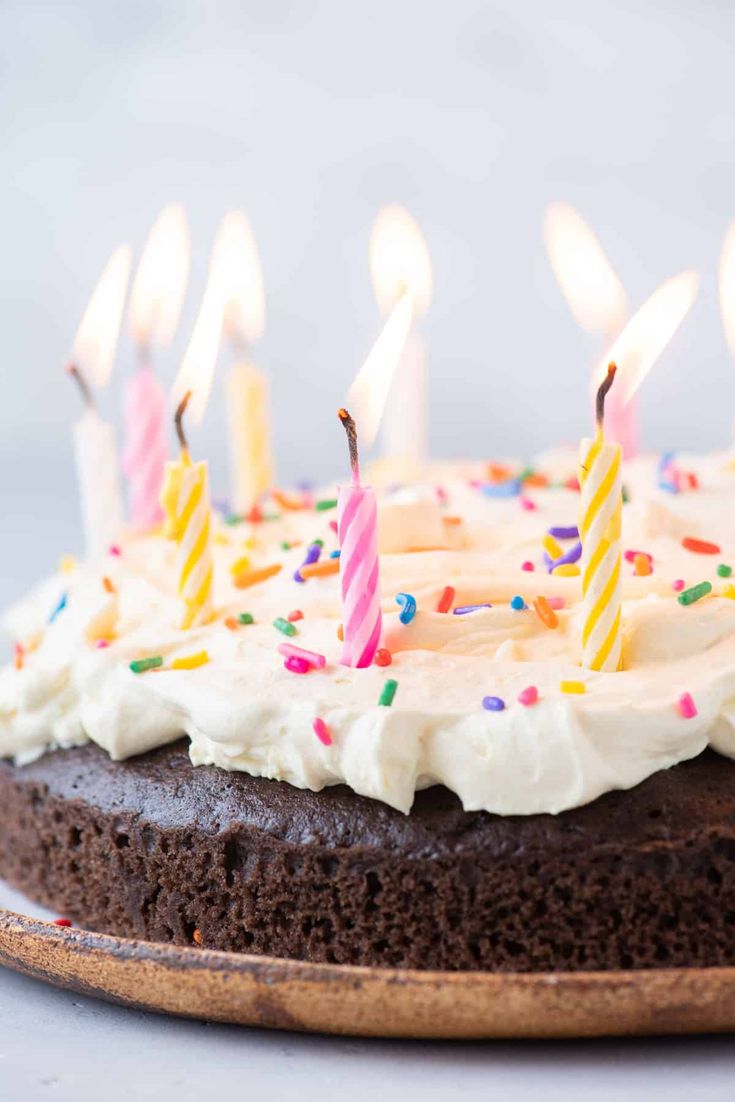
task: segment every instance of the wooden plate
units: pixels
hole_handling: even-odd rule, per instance
[[[135,941],[61,927],[0,908],[0,964],[63,987],[126,1005],[173,1014],[262,1027],[366,1036],[430,1038],[549,1038],[735,1031],[735,968],[681,969],[603,973],[510,974],[425,972],[323,965]]]

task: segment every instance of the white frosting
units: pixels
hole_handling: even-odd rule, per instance
[[[0,755],[26,763],[49,749],[93,741],[119,760],[188,735],[193,764],[212,764],[315,789],[338,782],[408,812],[417,789],[440,781],[459,795],[465,808],[507,814],[554,813],[586,802],[611,789],[632,787],[654,772],[699,754],[707,745],[735,757],[735,605],[716,569],[720,562],[735,564],[735,476],[726,456],[688,457],[681,465],[697,474],[700,488],[673,495],[658,489],[655,460],[635,460],[623,473],[632,500],[623,510],[623,547],[651,553],[654,573],[641,578],[624,562],[624,671],[594,674],[579,667],[580,578],[549,576],[543,564],[541,541],[550,525],[576,525],[579,494],[568,488],[524,489],[536,509],[525,509],[519,497],[486,497],[476,483],[481,467],[434,468],[420,486],[380,491],[380,536],[385,645],[394,653],[391,667],[354,670],[339,665],[340,582],[336,574],[298,584],[292,579],[311,539],[324,539],[324,558],[336,547],[332,511],[282,509],[275,501],[264,512],[280,515],[257,524],[215,525],[215,620],[183,632],[175,589],[175,547],[156,535],[124,538],[119,556],[110,555],[48,580],[5,616],[6,628],[26,649],[23,667],[0,671]],[[326,655],[326,669],[299,675],[286,670],[276,647],[287,640],[271,623],[297,609],[304,612],[291,643]],[[515,612],[508,603],[514,594],[565,598],[557,629],[548,629],[531,608]],[[254,569],[280,561],[282,572],[253,588],[235,589],[229,567],[247,553]],[[712,581],[714,594],[688,607],[679,605],[671,581]],[[456,588],[455,606],[490,603],[494,606],[459,616],[432,611],[446,584]],[[395,594],[413,593],[420,609],[411,624],[400,624]],[[695,554],[681,546],[683,535],[707,539],[722,547],[718,555]],[[206,649],[210,662],[193,670],[171,670],[171,660]],[[557,479],[573,474],[573,457],[557,455],[544,461]],[[163,669],[135,675],[129,662],[155,654],[164,657]],[[683,692],[692,693],[699,714],[689,720],[680,715],[676,703]],[[244,610],[252,613],[256,623],[230,630],[223,621]],[[386,679],[399,682],[392,707],[377,704]],[[325,747],[312,730],[315,716],[325,721],[333,741]],[[536,685],[540,700],[528,708],[518,702],[519,692]],[[488,694],[505,700],[505,711],[486,711],[481,703]],[[583,680],[585,695],[563,693],[560,683]],[[67,605],[49,624],[49,615],[65,592]],[[114,582],[115,594],[103,588],[105,575]],[[536,564],[534,573],[521,570],[524,560]]]

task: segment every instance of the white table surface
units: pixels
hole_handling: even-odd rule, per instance
[[[199,1102],[231,1087],[239,1097],[254,1102],[264,1090],[275,1102],[345,1100],[448,1100],[482,1098],[484,1102],[567,1102],[596,1100],[718,1102],[735,1098],[735,1038],[716,1037],[580,1042],[456,1043],[367,1041],[270,1032],[167,1018],[108,1005],[0,969],[0,1099],[4,1102],[145,1102]],[[38,915],[43,911],[0,884],[0,905]]]

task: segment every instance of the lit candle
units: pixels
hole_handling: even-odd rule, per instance
[[[163,390],[152,369],[152,349],[170,344],[178,324],[189,271],[190,253],[188,229],[184,209],[180,204],[169,204],[154,223],[143,251],[131,292],[129,322],[138,357],[138,369],[125,385],[125,448],[123,464],[128,481],[130,512],[133,525],[139,528],[149,528],[160,522],[162,514],[159,502],[164,467],[168,454],[166,423],[167,401]]]
[[[210,278],[217,293],[221,296],[224,314],[224,332],[238,358],[225,377],[231,464],[231,505],[234,513],[246,514],[274,482],[274,468],[271,442],[270,389],[267,377],[251,358],[251,348],[263,335],[265,323],[264,283],[258,250],[248,219],[241,211],[227,213],[221,224],[214,246],[210,267]]]
[[[71,364],[67,370],[80,387],[85,407],[83,414],[73,427],[74,449],[86,550],[88,556],[93,557],[103,554],[119,535],[123,520],[118,457],[113,426],[101,419],[95,407],[92,384],[101,389],[107,383],[113,364],[130,270],[131,256],[129,247],[123,244],[114,251],[100,278],[81,321],[74,341]]]
[[[719,264],[719,298],[722,321],[727,344],[731,353],[735,358],[735,222],[729,228],[724,241]],[[732,432],[735,436],[735,424]]]
[[[386,315],[402,295],[408,294],[412,304],[413,324],[394,376],[390,401],[386,408],[382,425],[383,454],[395,467],[396,477],[415,476],[426,461],[428,433],[428,392],[425,344],[416,327],[416,321],[429,307],[432,294],[432,278],[431,261],[426,242],[417,223],[410,213],[396,203],[380,209],[371,231],[369,254],[371,272],[378,305]]]
[[[621,543],[622,487],[620,470],[622,455],[620,443],[606,443],[604,435],[605,399],[614,380],[616,367],[610,363],[606,379],[598,389],[596,405],[597,431],[595,439],[585,439],[581,442],[579,479],[581,490],[579,531],[583,549],[581,562],[583,601],[582,612],[582,666],[595,671],[614,671],[619,668],[621,657]]]

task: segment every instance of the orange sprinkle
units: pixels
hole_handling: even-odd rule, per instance
[[[442,518],[445,525],[451,526],[455,526],[459,525],[463,522],[463,518],[455,515],[451,515],[449,516],[445,516]]]
[[[303,611],[298,609],[288,613],[287,620],[292,623],[302,620],[304,617]]]
[[[539,473],[532,473],[523,479],[525,487],[537,487],[542,488],[548,486],[549,480],[547,475]]]
[[[337,628],[337,636],[340,641],[344,641],[344,630],[343,625],[344,624],[340,623]]]
[[[195,928],[192,935],[194,943],[197,945],[203,945],[203,937],[200,930],[197,928]]]
[[[245,572],[234,579],[234,585],[238,588],[247,588],[260,583],[274,576],[280,572],[282,568],[281,563],[275,563],[268,566],[254,570]]]
[[[25,649],[21,644],[16,642],[13,647],[14,655],[14,665],[16,670],[22,670],[24,665]]]
[[[252,506],[250,511],[245,516],[245,520],[251,523],[260,523],[263,519],[263,511],[257,503]]]
[[[633,563],[635,575],[640,576],[647,576],[651,574],[652,570],[651,560],[649,556],[643,553],[637,553],[634,557]]]
[[[488,480],[501,482],[507,480],[510,476],[510,470],[506,465],[490,462],[487,466],[487,476]]]
[[[239,624],[237,618],[233,616],[229,616],[224,620],[224,624],[229,630],[234,631],[238,630]]]
[[[307,579],[313,577],[320,577],[335,574],[339,572],[340,560],[331,558],[310,564],[299,567],[299,573],[303,579]]]
[[[436,612],[443,613],[447,613],[450,609],[456,595],[454,587],[450,586],[446,586],[443,591],[436,606]]]
[[[553,629],[558,626],[558,618],[555,611],[551,607],[546,597],[541,595],[533,601],[533,608],[539,618],[548,628]]]
[[[114,593],[116,590],[114,584],[108,576],[104,576],[102,579],[102,583],[105,590],[109,593]]]
[[[682,544],[684,548],[695,553],[706,554],[720,554],[721,549],[718,544],[690,537],[686,537],[682,539]]]
[[[281,489],[272,489],[271,495],[275,502],[285,510],[290,511],[298,511],[304,508],[304,503],[302,499],[289,495]]]

